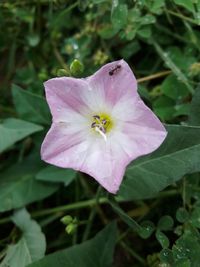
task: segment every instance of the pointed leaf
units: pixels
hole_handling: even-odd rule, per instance
[[[17,119],[13,118],[8,118],[10,119],[5,119],[0,125],[0,153],[2,152],[11,146],[16,142],[21,140],[26,137],[34,133],[42,130],[44,128],[43,127],[32,123]]]
[[[196,125],[200,126],[200,86],[197,87],[192,99],[190,111],[189,116],[189,121],[190,125]]]
[[[126,176],[122,184],[118,195],[124,199],[141,199],[150,197],[163,189],[169,185],[181,179],[185,174],[197,172],[200,170],[200,127],[181,126],[177,125],[172,125],[167,127],[168,135],[165,141],[158,150],[151,154],[134,161],[128,168],[126,172]]]
[[[58,185],[51,183],[46,183],[38,181],[35,178],[36,173],[41,169],[41,161],[32,158],[25,161],[20,164],[16,164],[11,167],[7,170],[1,173],[0,186],[0,212],[1,212],[24,206],[24,205],[44,198],[52,194],[58,189]],[[34,155],[35,157],[39,158],[39,155]]]
[[[46,248],[46,243],[44,234],[41,231],[41,229],[37,222],[31,219],[29,213],[25,209],[21,209],[16,211],[12,217],[13,222],[19,227],[22,232],[22,236],[18,242],[14,245],[9,245],[6,256],[0,265],[0,267],[7,267],[5,266],[14,267],[24,267],[31,263],[40,259],[44,256]]]
[[[113,259],[114,248],[116,241],[116,224],[112,223],[105,228],[92,239],[83,243],[58,252],[52,254],[39,261],[28,266],[29,267],[61,267],[65,266],[70,267],[111,267]]]
[[[12,87],[12,93],[15,107],[19,115],[22,119],[41,124],[50,124],[50,112],[47,104],[44,98],[38,95],[32,93],[28,91],[22,89],[18,86],[13,84]]]
[[[37,173],[36,178],[37,179],[42,181],[57,182],[64,182],[66,187],[68,185],[75,179],[76,175],[76,171],[75,171],[71,169],[66,169],[60,168],[53,166],[49,166],[47,167],[46,167]]]

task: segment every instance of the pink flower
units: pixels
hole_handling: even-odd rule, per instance
[[[90,175],[111,193],[116,193],[122,181],[126,167],[133,160],[142,155],[150,153],[159,147],[164,140],[167,134],[165,129],[159,120],[149,108],[142,101],[137,92],[137,85],[136,80],[129,66],[124,60],[121,60],[107,64],[90,77],[80,79],[68,77],[54,78],[45,82],[46,97],[53,117],[53,123],[43,142],[41,150],[42,159],[51,164],[64,168],[70,168],[81,171]]]

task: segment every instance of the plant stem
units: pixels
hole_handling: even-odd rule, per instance
[[[144,267],[145,265],[145,260],[140,257],[133,249],[128,246],[125,242],[121,241],[120,243],[122,247],[128,251],[136,260],[137,258],[138,263],[139,261]]]
[[[192,23],[196,25],[198,25],[198,24],[195,20],[185,16],[185,15],[175,12],[171,10],[165,9],[167,13],[168,13],[172,15],[180,18],[184,20]]]
[[[95,206],[96,204],[96,199],[89,199],[91,200],[87,200],[74,203],[66,205],[60,206],[53,208],[46,209],[38,211],[31,213],[31,216],[34,218],[41,217],[45,215],[49,215],[50,214],[64,211],[68,211],[70,210],[86,208]],[[108,203],[108,199],[104,197],[103,197],[98,200],[99,204],[101,204]],[[10,221],[10,217],[7,217],[0,220],[0,224],[2,224],[6,223]]]
[[[86,226],[83,236],[82,241],[83,242],[87,240],[89,235],[92,224],[93,221],[97,212],[97,209],[93,208],[94,209],[91,209],[87,225]],[[97,190],[96,196],[95,200],[96,198],[96,204],[98,207],[98,202],[101,190],[101,189],[100,185]]]
[[[170,70],[165,70],[167,71],[162,71],[148,76],[137,79],[137,82],[140,83],[155,79],[165,76],[169,75],[169,74],[173,72]]]

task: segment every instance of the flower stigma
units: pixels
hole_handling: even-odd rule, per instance
[[[91,127],[94,131],[98,133],[103,137],[105,141],[107,141],[107,137],[106,134],[110,131],[113,126],[113,123],[110,117],[106,114],[100,114],[98,115],[93,115],[93,120],[91,126]]]

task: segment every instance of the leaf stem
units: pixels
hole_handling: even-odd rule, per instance
[[[123,248],[127,250],[133,257],[133,258],[137,259],[138,263],[139,261],[143,266],[147,265],[145,263],[145,260],[140,257],[132,248],[132,247],[130,248],[125,242],[121,241],[120,244]]]

